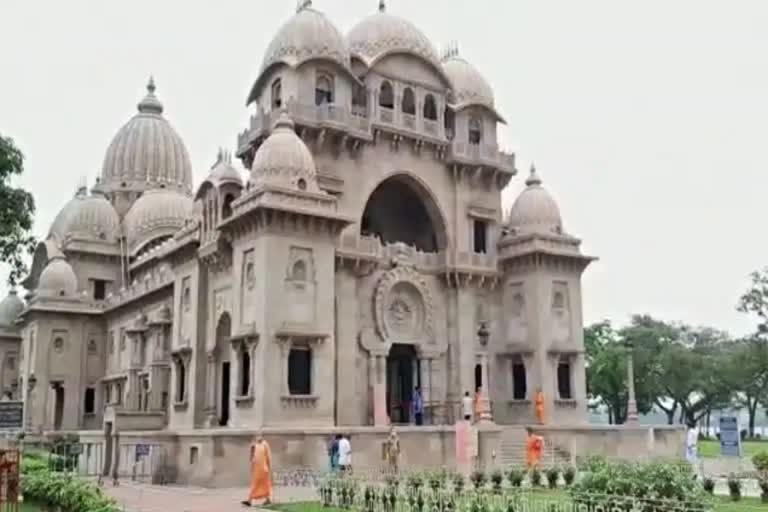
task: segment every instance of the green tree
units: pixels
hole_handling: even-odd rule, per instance
[[[35,205],[32,195],[23,189],[12,185],[12,179],[23,172],[23,154],[15,145],[12,139],[8,137],[4,137],[0,133],[0,260],[10,265],[9,283],[13,286],[26,271],[24,256],[33,252],[35,244],[35,240],[31,233]]]
[[[748,430],[750,437],[754,437],[754,431],[758,405],[768,402],[768,343],[756,336],[734,342],[731,347],[731,354],[730,363],[727,368],[728,380],[734,392],[735,404],[746,409],[749,417]]]
[[[741,312],[757,316],[758,320],[758,333],[764,334],[768,333],[768,267],[761,270],[750,273],[750,285],[748,290],[741,296],[737,305],[737,310]]]

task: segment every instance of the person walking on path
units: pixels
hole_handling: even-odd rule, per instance
[[[351,445],[348,433],[342,436],[339,442],[339,459],[338,463],[342,473],[345,474],[349,472],[351,468],[352,458],[352,450]]]
[[[332,473],[335,473],[339,468],[339,442],[342,436],[338,435],[333,436],[329,445],[329,450],[330,468]]]
[[[544,444],[543,438],[541,436],[534,434],[533,430],[529,427],[525,430],[527,431],[526,450],[526,466],[529,471],[538,468],[543,454]]]
[[[269,505],[272,501],[272,474],[271,451],[269,445],[263,437],[263,433],[259,432],[255,442],[251,447],[251,484],[248,499],[243,501],[242,504],[249,507],[256,506],[257,500],[264,500],[264,505]]]

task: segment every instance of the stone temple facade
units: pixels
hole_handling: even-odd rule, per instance
[[[171,125],[151,80],[134,116],[121,127],[108,147],[99,179],[90,190],[83,184],[60,212],[34,254],[25,304],[13,293],[0,304],[0,380],[4,390],[25,400],[27,428],[34,432],[55,430],[173,432],[229,429],[362,427],[412,423],[410,403],[415,386],[423,389],[427,424],[453,424],[463,393],[482,387],[497,424],[533,423],[533,396],[542,389],[549,423],[574,425],[587,423],[580,278],[591,259],[580,252],[580,241],[566,231],[558,207],[533,168],[509,213],[502,211],[501,191],[517,174],[514,155],[498,149],[497,126],[505,120],[495,107],[493,90],[483,76],[454,50],[440,57],[430,40],[410,22],[381,7],[344,34],[306,0],[278,31],[267,49],[246,103],[253,111],[248,128],[238,135],[235,154],[248,174],[223,150],[201,185],[193,185],[191,163],[182,138]]]

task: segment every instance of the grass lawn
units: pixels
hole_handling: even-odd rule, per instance
[[[43,510],[42,509],[35,505],[30,503],[22,503],[20,510],[20,512],[40,512]]]
[[[718,498],[715,512],[764,512],[768,511],[768,504],[762,504],[759,499],[753,498],[744,498],[739,502],[732,502],[726,498]],[[332,507],[324,507],[318,502],[299,502],[301,503],[278,504],[274,504],[267,507],[268,509],[281,512],[349,512],[349,511]],[[567,495],[562,491],[540,491],[542,492],[535,492],[548,500],[558,500],[567,501]]]
[[[699,456],[703,458],[716,458],[720,456],[720,446],[719,441],[713,440],[706,440],[702,441],[699,441],[698,446]],[[742,453],[744,458],[750,458],[756,453],[760,451],[768,451],[768,442],[762,441],[744,441],[742,444]]]

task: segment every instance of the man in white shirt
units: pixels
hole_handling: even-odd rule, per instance
[[[466,421],[470,421],[472,417],[473,409],[473,401],[470,396],[469,391],[465,391],[465,394],[461,401],[462,417]]]
[[[339,457],[338,459],[340,468],[342,472],[347,472],[351,467],[351,446],[348,434],[346,434],[342,436],[342,437],[338,445]]]

